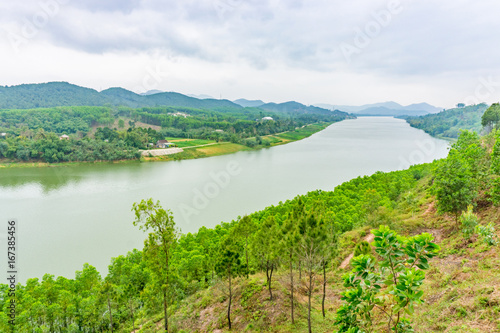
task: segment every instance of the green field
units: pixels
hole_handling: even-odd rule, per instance
[[[213,143],[217,142],[213,140],[193,139],[177,138],[170,137],[166,139],[179,147],[180,148],[190,147],[204,145]]]

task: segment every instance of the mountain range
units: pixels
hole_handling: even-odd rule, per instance
[[[440,112],[444,109],[433,106],[427,103],[421,103],[404,106],[395,102],[391,101],[389,102],[377,103],[358,106],[335,105],[329,104],[315,104],[316,106],[327,109],[333,110],[335,109],[359,115],[395,116],[404,116],[402,115],[414,116],[425,115],[427,114]]]
[[[241,108],[241,106],[228,100],[204,99],[199,99],[173,92],[163,92],[144,95],[137,94],[122,88],[110,88],[99,92],[93,89],[83,87],[64,82],[51,82],[39,84],[26,84],[15,86],[0,86],[0,109],[22,109],[63,106],[102,106],[109,105],[134,107],[173,106],[210,109],[231,108]]]
[[[99,92],[93,89],[83,87],[65,82],[50,82],[39,84],[26,84],[14,86],[0,86],[0,109],[22,109],[45,108],[63,106],[125,106],[133,108],[163,106],[181,107],[217,110],[221,111],[229,109],[240,109],[244,107],[258,107],[263,110],[287,114],[296,113],[303,114],[310,113],[331,115],[332,111],[314,106],[307,106],[297,102],[275,103],[266,103],[259,101],[238,100],[239,104],[228,100],[208,98],[202,99],[189,96],[174,92],[163,92],[155,90],[140,94],[121,88],[110,88]],[[339,111],[333,111],[333,113],[344,117],[348,117],[347,113]]]
[[[233,101],[222,99],[214,99],[207,95],[193,95],[189,96],[174,92],[165,92],[154,90],[139,94],[119,87],[106,89],[100,92],[91,88],[87,88],[65,82],[51,82],[39,84],[25,84],[14,86],[0,86],[0,109],[24,109],[63,106],[125,106],[134,108],[145,107],[165,106],[220,110],[232,108],[254,107],[269,111],[287,113],[320,113],[327,114],[333,112],[339,113],[344,112],[359,115],[402,116],[416,116],[439,112],[443,109],[432,106],[426,103],[414,104],[403,106],[395,102],[389,102],[352,106],[324,104],[318,104],[309,106],[293,101],[282,103],[266,103],[261,100],[254,100],[240,99]]]

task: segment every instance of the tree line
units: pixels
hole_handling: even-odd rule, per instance
[[[333,122],[345,119],[343,114],[276,114],[253,108],[227,108],[221,111],[196,109],[181,107],[155,107],[134,109],[126,107],[104,107],[78,106],[23,110],[0,110],[0,133],[5,133],[0,138],[0,158],[6,158],[13,161],[37,161],[50,162],[115,160],[126,159],[134,159],[140,156],[138,149],[148,149],[159,140],[169,137],[207,139],[237,143],[255,146],[256,141],[247,139],[291,130],[308,124],[320,122]],[[149,125],[162,127],[158,131],[142,128]],[[273,121],[262,120],[263,115],[273,115]],[[57,140],[60,135],[69,135],[69,140]],[[147,125],[135,126],[139,121]]]

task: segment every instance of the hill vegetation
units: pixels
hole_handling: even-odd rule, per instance
[[[107,277],[103,277],[88,263],[71,279],[46,275],[41,279],[32,279],[17,287],[17,327],[19,331],[80,332],[104,331],[137,332],[152,332],[163,330],[166,323],[170,332],[241,331],[308,332],[357,332],[362,328],[383,332],[388,325],[395,325],[396,332],[438,332],[451,329],[455,332],[494,332],[499,326],[497,315],[500,298],[499,260],[496,246],[499,195],[500,135],[494,131],[482,139],[472,132],[463,132],[453,147],[448,158],[425,165],[414,166],[407,170],[359,177],[336,187],[334,191],[314,191],[211,229],[203,227],[195,234],[177,234],[172,214],[152,200],[144,200],[134,205],[135,223],[148,233],[144,248],[112,259]],[[2,284],[0,330],[8,332],[8,287]],[[351,262],[352,274],[341,278],[349,261],[340,264],[357,246],[356,255]],[[396,271],[390,276],[401,281],[391,285],[387,279],[387,266]],[[359,246],[364,239],[369,244],[373,238],[368,237],[370,228],[375,228],[375,243]],[[402,266],[392,266],[385,260],[394,254]],[[429,247],[429,258],[415,253]],[[357,274],[364,282],[359,285],[350,277]],[[402,289],[411,285],[412,296]],[[431,245],[433,237],[441,248]],[[410,268],[412,261],[420,270]],[[389,311],[393,319],[389,320],[385,312]],[[355,303],[367,296],[365,303]],[[369,304],[365,309],[355,304]]]
[[[242,107],[227,100],[221,100],[209,99],[203,100],[186,96],[181,94],[171,92],[167,92],[148,95],[140,95],[122,88],[112,88],[99,92],[93,89],[82,87],[65,82],[50,82],[42,84],[25,84],[17,86],[5,87],[0,87],[0,109],[22,109],[45,108],[64,106],[125,106],[133,108],[143,107],[166,106],[178,106],[196,108],[214,109],[223,108],[240,108]]]
[[[413,127],[424,130],[427,133],[436,137],[452,139],[457,139],[461,129],[479,132],[482,130],[481,117],[488,107],[486,104],[479,104],[477,105],[472,105],[461,108],[448,109],[439,113],[416,117],[403,116],[399,117],[404,119]]]
[[[48,108],[67,106],[96,106],[137,108],[174,107],[209,110],[222,112],[239,110],[245,107],[252,108],[260,107],[266,113],[270,111],[287,115],[295,114],[319,114],[328,115],[332,111],[312,106],[308,106],[295,102],[290,102],[278,104],[274,103],[265,104],[261,101],[238,100],[243,106],[235,102],[219,99],[200,99],[173,92],[158,92],[150,94],[137,94],[122,88],[110,88],[99,92],[95,90],[78,86],[65,82],[51,82],[42,84],[26,84],[8,87],[0,85],[0,109],[25,109]],[[335,115],[347,116],[347,113],[336,111]]]
[[[13,161],[39,161],[48,162],[85,161],[134,159],[139,157],[138,150],[150,148],[159,140],[169,137],[213,140],[217,142],[228,142],[246,145],[250,147],[272,145],[271,141],[262,139],[263,136],[290,131],[314,123],[332,123],[348,118],[347,114],[339,112],[321,111],[307,113],[293,110],[284,110],[278,113],[255,108],[241,108],[199,109],[184,107],[145,107],[141,108],[90,106],[74,106],[49,108],[0,110],[0,133],[6,133],[0,139],[0,157]],[[69,140],[59,140],[60,135],[69,135]],[[265,116],[272,116],[272,121],[261,120]]]

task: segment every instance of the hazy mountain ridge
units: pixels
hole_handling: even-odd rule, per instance
[[[267,104],[261,100],[254,100],[240,99],[236,99],[238,100],[234,100],[233,102],[242,106],[243,107],[259,107],[265,104]]]
[[[261,105],[259,108],[269,111],[291,113],[289,112],[308,113],[312,113],[331,114],[332,112],[338,114],[347,115],[347,112],[336,110],[333,111],[315,106],[307,106],[303,104],[292,101],[281,103],[278,104],[276,103],[269,103]]]
[[[425,115],[431,113],[437,113],[443,110],[442,108],[436,107],[426,103],[421,103],[411,104],[407,106],[402,106],[401,104],[391,101],[388,102],[376,103],[357,106],[322,104],[315,104],[316,106],[331,110],[336,109],[347,112],[362,115],[373,115],[396,116],[408,115],[411,116]]]

